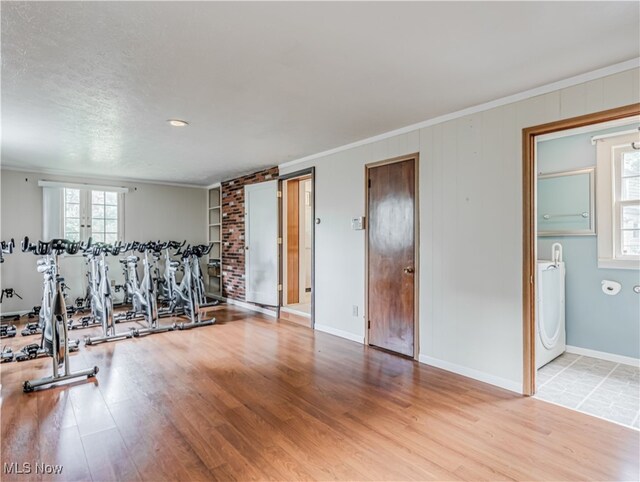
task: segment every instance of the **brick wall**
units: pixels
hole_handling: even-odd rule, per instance
[[[269,169],[261,171],[239,178],[227,181],[221,183],[222,209],[222,231],[221,235],[222,247],[222,292],[223,296],[232,299],[245,301],[245,282],[244,278],[245,268],[244,235],[244,186],[273,179],[278,176],[278,168],[274,167]]]

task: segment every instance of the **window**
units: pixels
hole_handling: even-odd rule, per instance
[[[120,207],[120,194],[112,191],[71,188],[64,187],[63,192],[63,238],[78,241],[86,241],[90,236],[94,242],[113,243],[122,238]]]
[[[597,190],[596,194],[598,223],[598,267],[605,268],[640,269],[640,150],[636,149],[640,140],[638,133],[605,137],[597,140]]]
[[[68,239],[74,241],[79,241],[81,238],[81,228],[80,189],[70,189],[66,188],[63,190],[64,196],[64,239]]]
[[[632,257],[640,259],[640,150],[636,150],[631,145],[616,150],[617,157],[614,161],[616,191],[614,212],[616,213],[616,225],[615,229],[616,239],[616,258]]]
[[[99,242],[113,243],[117,241],[118,237],[118,198],[117,193],[105,191],[91,191],[91,235],[94,241]]]

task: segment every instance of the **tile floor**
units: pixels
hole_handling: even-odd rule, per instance
[[[640,430],[640,368],[594,358],[567,353],[565,353],[537,371],[537,398],[544,400]]]

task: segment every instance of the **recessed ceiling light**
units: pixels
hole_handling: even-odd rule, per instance
[[[172,126],[176,127],[180,127],[187,126],[188,124],[188,122],[183,120],[177,119],[169,119],[167,122]]]

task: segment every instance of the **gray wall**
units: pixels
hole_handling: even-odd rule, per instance
[[[551,245],[555,242],[562,243],[566,270],[566,325],[568,345],[637,358],[640,358],[640,296],[632,291],[633,286],[640,283],[640,275],[638,270],[617,269],[599,269],[597,265],[597,236],[564,236],[560,237],[538,237],[538,259],[551,259]],[[544,173],[571,170],[596,166],[596,148],[589,140],[595,135],[629,129],[630,127],[619,127],[589,133],[581,134],[540,142],[537,151],[538,171]],[[605,295],[600,288],[602,279],[615,280],[623,285],[621,292],[615,296]]]
[[[125,194],[124,209],[124,235],[126,240],[146,241],[150,240],[185,239],[190,243],[206,243],[206,224],[207,189],[203,189],[139,183],[111,182],[97,179],[75,178],[6,170],[0,170],[1,199],[0,214],[0,237],[4,240],[14,237],[17,244],[25,235],[34,240],[40,239],[42,232],[42,188],[38,187],[38,180],[42,179],[129,187],[131,192]],[[25,300],[14,298],[3,302],[1,308],[3,313],[26,310],[41,304],[42,288],[42,276],[36,272],[36,256],[23,253],[18,249],[16,253],[6,257],[5,262],[0,265],[0,284],[2,288],[14,288]],[[70,295],[72,299],[82,294],[85,284],[86,266],[82,257],[65,257],[61,262],[61,271],[71,289]],[[111,277],[117,281],[122,279],[119,263],[113,262],[110,269]]]

